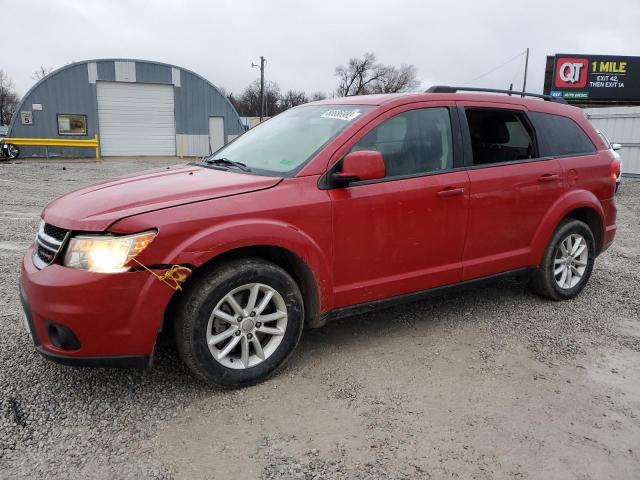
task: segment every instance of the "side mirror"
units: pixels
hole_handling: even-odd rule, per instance
[[[383,157],[381,153],[373,150],[362,150],[348,153],[342,160],[342,171],[333,173],[332,178],[339,183],[348,183],[353,181],[372,180],[384,178],[386,174],[386,171]]]
[[[611,146],[614,151],[618,151],[618,150],[622,149],[622,145],[618,143],[613,143]]]

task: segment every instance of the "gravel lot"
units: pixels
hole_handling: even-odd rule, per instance
[[[46,201],[79,186],[132,171],[176,163],[175,159],[121,159],[96,163],[89,161],[0,163],[0,341],[0,478],[181,478],[345,479],[472,478],[607,479],[637,478],[640,466],[640,181],[625,179],[618,198],[618,239],[597,261],[594,274],[582,295],[571,302],[553,303],[535,297],[515,281],[331,323],[321,330],[306,331],[296,354],[281,373],[263,385],[236,391],[220,391],[204,386],[191,378],[171,346],[160,349],[155,367],[149,371],[75,369],[51,364],[36,354],[24,330],[16,286],[22,253],[34,236],[40,210]]]

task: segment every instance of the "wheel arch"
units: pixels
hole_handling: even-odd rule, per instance
[[[228,250],[211,258],[197,268],[195,272],[213,269],[222,262],[245,257],[261,258],[277,265],[287,272],[297,283],[301,291],[303,298],[306,324],[313,328],[321,326],[320,315],[320,295],[314,274],[305,261],[292,251],[280,246],[272,245],[252,245]]]
[[[595,209],[589,206],[585,206],[576,208],[567,213],[563,219],[567,218],[571,218],[579,220],[587,224],[593,233],[596,245],[596,256],[602,251],[604,232],[603,221]]]
[[[531,265],[536,266],[540,263],[551,237],[559,224],[566,218],[574,218],[585,222],[592,230],[596,243],[596,251],[598,255],[602,250],[604,238],[604,212],[602,206],[593,193],[585,190],[573,190],[560,197],[551,207],[540,224],[531,244]]]
[[[322,293],[319,287],[319,281],[311,268],[300,255],[289,249],[279,245],[267,244],[255,244],[226,249],[213,254],[195,267],[191,275],[183,285],[183,290],[175,292],[168,303],[163,316],[162,327],[159,333],[164,337],[172,335],[175,308],[186,290],[204,273],[210,271],[225,262],[240,258],[260,258],[278,265],[290,275],[298,285],[301,291],[305,315],[305,324],[311,328],[318,328],[326,324],[326,319],[321,315],[322,305]]]

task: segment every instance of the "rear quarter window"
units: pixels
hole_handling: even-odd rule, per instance
[[[602,132],[598,132],[598,134],[601,139],[605,145],[606,148],[608,149],[612,149],[611,143],[610,143],[608,139]]]
[[[540,152],[540,156],[547,157],[590,154],[596,152],[596,148],[593,143],[584,131],[575,121],[570,118],[558,115],[536,112],[530,112],[529,115],[536,130]]]

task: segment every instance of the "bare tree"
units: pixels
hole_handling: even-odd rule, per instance
[[[276,115],[281,112],[280,103],[281,96],[280,89],[279,85],[275,82],[269,81],[265,81],[264,87],[265,105],[265,116],[272,116]],[[259,82],[257,79],[254,83],[258,86],[257,90],[259,94]]]
[[[377,63],[375,54],[366,52],[362,58],[351,58],[346,66],[338,66],[334,71],[339,80],[336,92],[337,96],[343,96],[362,95],[372,93],[394,93],[412,90],[418,87],[419,83],[416,78],[416,68],[412,65],[402,64],[400,68],[389,65],[384,65]]]
[[[347,66],[338,66],[335,70],[335,74],[339,79],[336,94],[341,97],[345,96],[360,95],[365,94],[367,86],[377,78],[381,74],[378,70],[381,65],[377,64],[375,54],[371,53],[365,53],[362,59],[354,57],[350,59]]]
[[[313,101],[317,101],[324,100],[328,97],[327,96],[324,92],[320,91],[319,91],[312,93],[311,100]]]
[[[305,92],[301,91],[292,90],[290,89],[284,94],[280,100],[280,107],[281,111],[309,102],[309,98]]]
[[[41,65],[34,73],[32,76],[32,80],[38,81],[42,79],[48,75],[53,69],[51,66],[47,67],[45,67]]]
[[[373,82],[370,91],[372,93],[397,93],[415,90],[420,86],[420,82],[416,78],[417,74],[416,69],[413,65],[401,64],[400,69],[393,66],[386,67],[386,73]]]
[[[234,97],[231,100],[232,94],[228,97],[232,102],[241,116],[260,116],[260,81],[258,78],[246,88],[239,97]],[[280,106],[280,101],[281,97],[279,85],[271,81],[265,81],[265,93],[266,115],[271,116],[275,115],[281,111]]]
[[[240,108],[240,102],[238,98],[232,93],[230,93],[226,94],[226,96],[229,101],[238,112]],[[222,88],[221,91],[223,90]]]
[[[2,70],[0,70],[0,124],[5,125],[9,124],[19,101],[19,97],[15,89],[15,85],[9,76]]]

